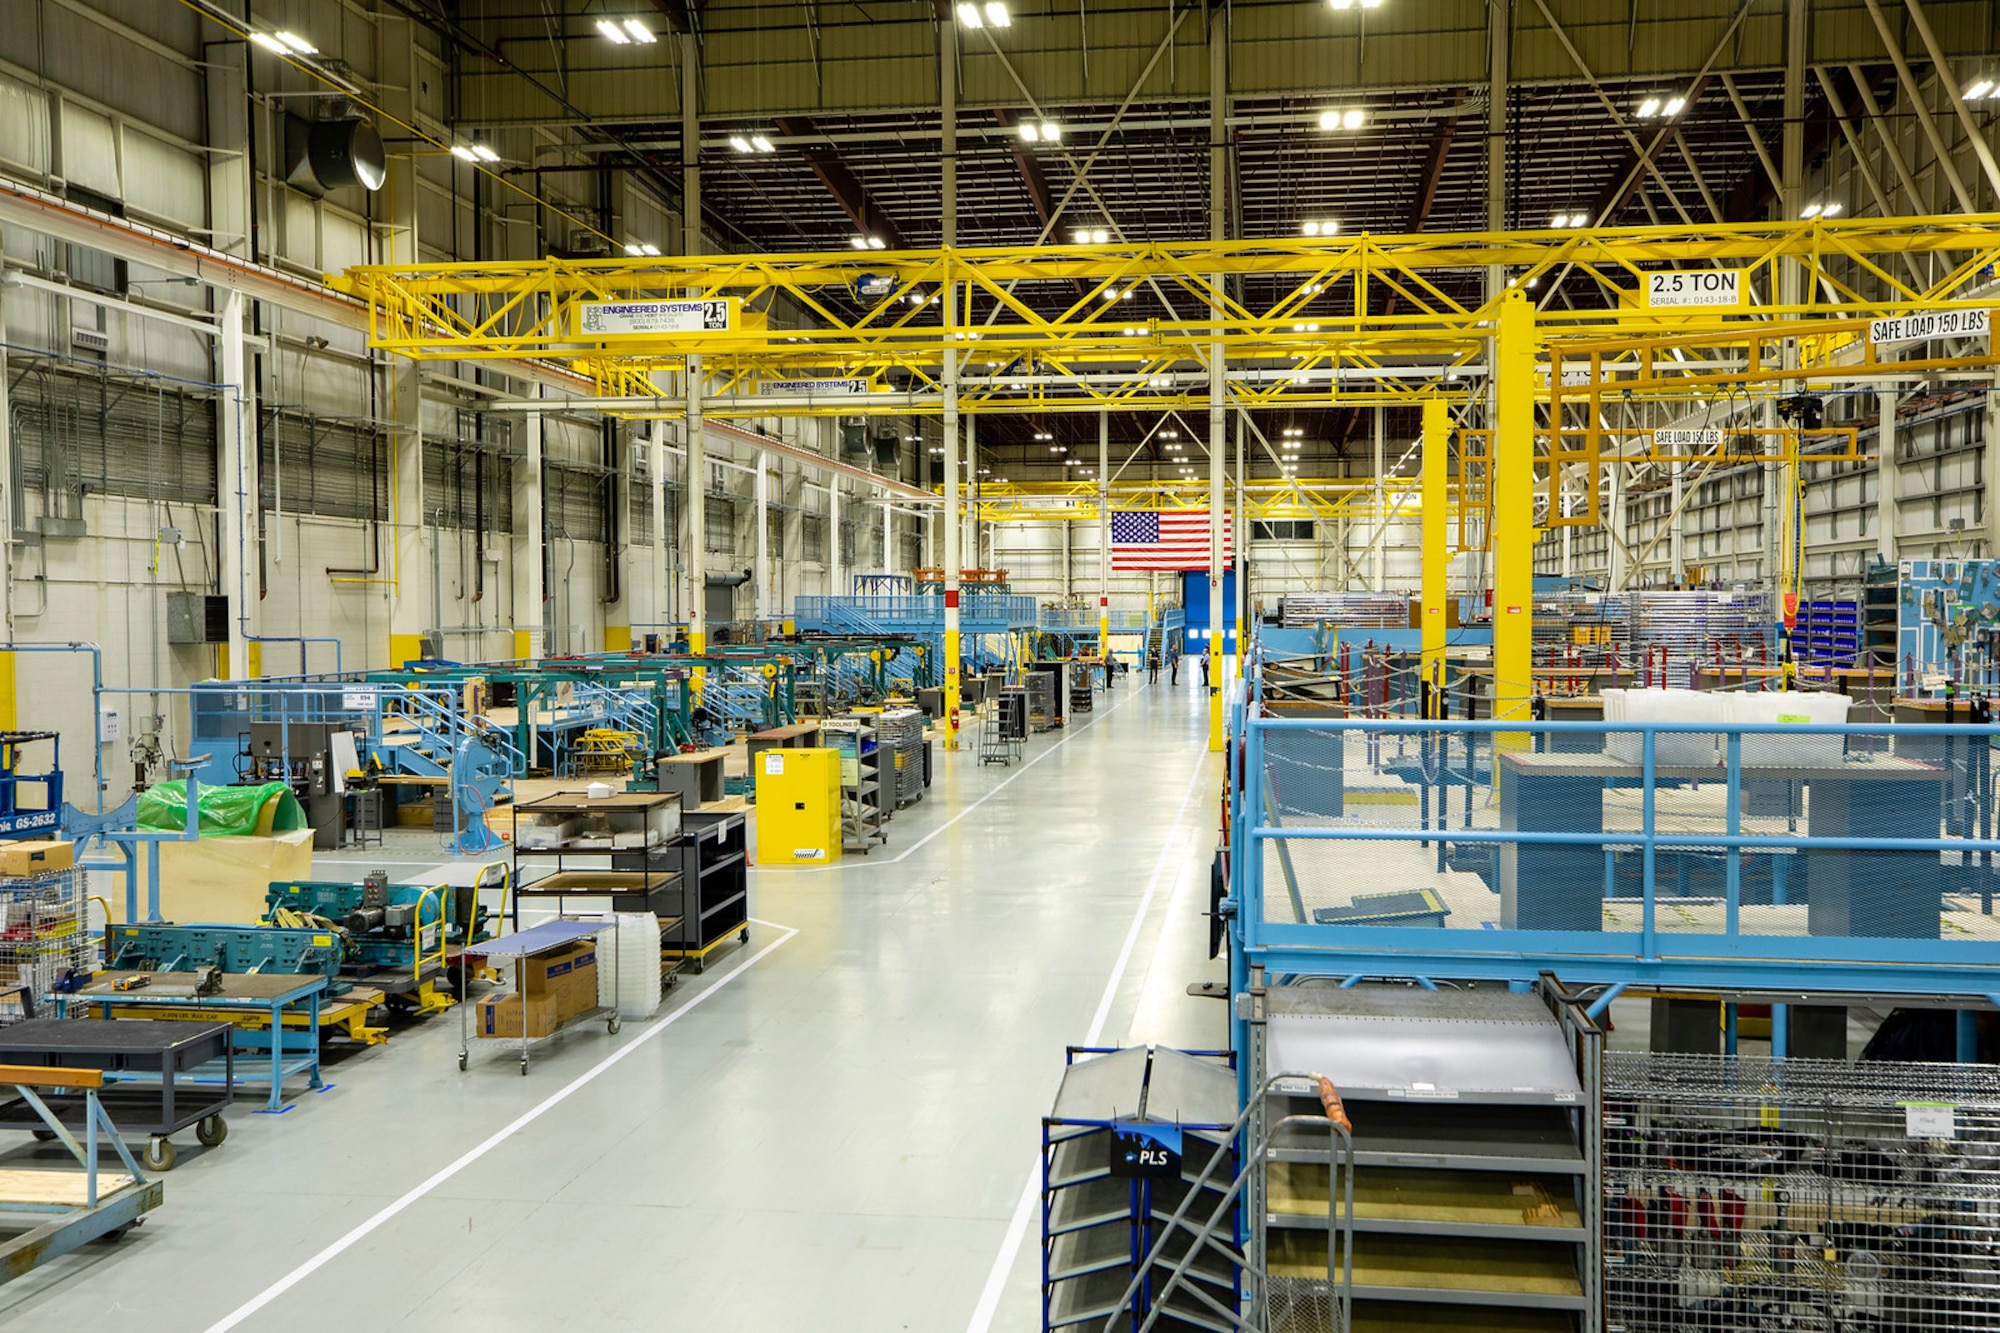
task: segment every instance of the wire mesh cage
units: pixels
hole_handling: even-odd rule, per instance
[[[1606,1055],[1604,1076],[1607,1329],[1612,1333],[1676,1333],[1776,1329],[1844,1333],[1976,1333],[2000,1329],[2000,1071],[1984,1066],[1792,1060],[1618,1052]]]
[[[74,868],[24,878],[0,880],[0,1026],[20,1020],[70,971],[88,971],[96,948],[84,917],[83,874]]]

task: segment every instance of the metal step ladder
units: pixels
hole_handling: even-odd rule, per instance
[[[1136,1333],[1149,1333],[1157,1327],[1184,1328],[1192,1315],[1205,1326],[1251,1333],[1350,1333],[1352,1326],[1354,1181],[1355,1167],[1352,1127],[1333,1082],[1318,1074],[1282,1074],[1273,1076],[1239,1114],[1226,1139],[1244,1144],[1241,1154],[1213,1153],[1134,1273],[1116,1307],[1102,1326],[1103,1333],[1121,1333],[1143,1311]],[[1273,1144],[1282,1132],[1323,1128],[1328,1132],[1327,1268],[1324,1281],[1287,1280],[1283,1300],[1274,1303],[1266,1271],[1239,1244],[1241,1206],[1257,1194],[1247,1188],[1266,1168]],[[1201,1258],[1217,1259],[1241,1272],[1243,1305],[1233,1310],[1191,1281]],[[1303,1082],[1316,1086],[1321,1113],[1292,1114],[1267,1124],[1259,1113],[1266,1098],[1280,1086]],[[1239,1164],[1228,1186],[1197,1222],[1191,1215],[1205,1190],[1217,1185],[1217,1168],[1231,1160]]]

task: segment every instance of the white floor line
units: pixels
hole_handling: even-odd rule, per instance
[[[1180,850],[1181,826],[1187,807],[1209,766],[1209,757],[1204,753],[1193,774],[1107,982],[1083,1046],[1099,1045],[1113,1004],[1169,860]],[[990,1333],[1002,1295],[1039,1200],[1040,1160],[1035,1161],[969,1323],[966,1333]]]
[[[715,980],[683,1005],[664,1016],[581,1075],[333,1242],[251,1299],[209,1327],[206,1333],[222,1333],[239,1325],[389,1221],[581,1089],[709,999],[799,933],[797,928],[776,926],[785,933]]]
[[[850,869],[867,869],[904,860],[998,794],[1034,766],[1086,731],[1104,716],[1136,698],[1139,687],[1135,687],[1125,698],[1101,711],[1093,710],[1092,720],[1072,729],[1067,728],[1064,737],[1036,756],[976,800],[964,807],[961,811],[894,857],[879,859],[865,858],[823,866],[754,867],[756,873],[785,874],[835,873]],[[961,753],[969,756],[975,752],[968,750]]]

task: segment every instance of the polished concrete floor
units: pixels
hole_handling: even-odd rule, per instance
[[[388,1045],[350,1055],[328,1072],[334,1087],[269,1116],[240,1101],[225,1145],[206,1152],[187,1142],[160,1209],[122,1242],[95,1244],[0,1289],[0,1328],[92,1328],[112,1319],[156,1333],[217,1329],[443,1329],[1024,1330],[1039,1326],[1037,1223],[1031,1204],[1039,1131],[1070,1044],[1224,1045],[1224,1005],[1184,995],[1187,983],[1223,975],[1206,957],[1206,870],[1218,826],[1218,762],[1205,751],[1206,700],[1186,673],[1179,688],[1123,684],[1068,729],[1030,739],[1024,763],[1008,769],[947,757],[927,801],[891,821],[889,846],[830,867],[753,873],[753,939],[674,991],[657,1020],[574,1033],[539,1051],[531,1073],[479,1048],[460,1074],[457,1013],[398,1031]],[[407,835],[380,855],[320,859],[322,873],[348,875],[383,860],[399,880],[452,872],[425,836]],[[51,1149],[21,1146],[0,1164],[53,1159]]]

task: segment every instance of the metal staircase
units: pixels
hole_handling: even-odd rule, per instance
[[[476,735],[484,736],[507,761],[515,777],[526,773],[526,759],[511,736],[475,722],[465,713],[455,692],[422,690],[386,690],[380,693],[383,743],[380,748],[398,770],[411,776],[442,777],[449,775],[452,763],[466,741]],[[409,724],[408,730],[392,730],[387,724],[390,718],[400,718]]]

